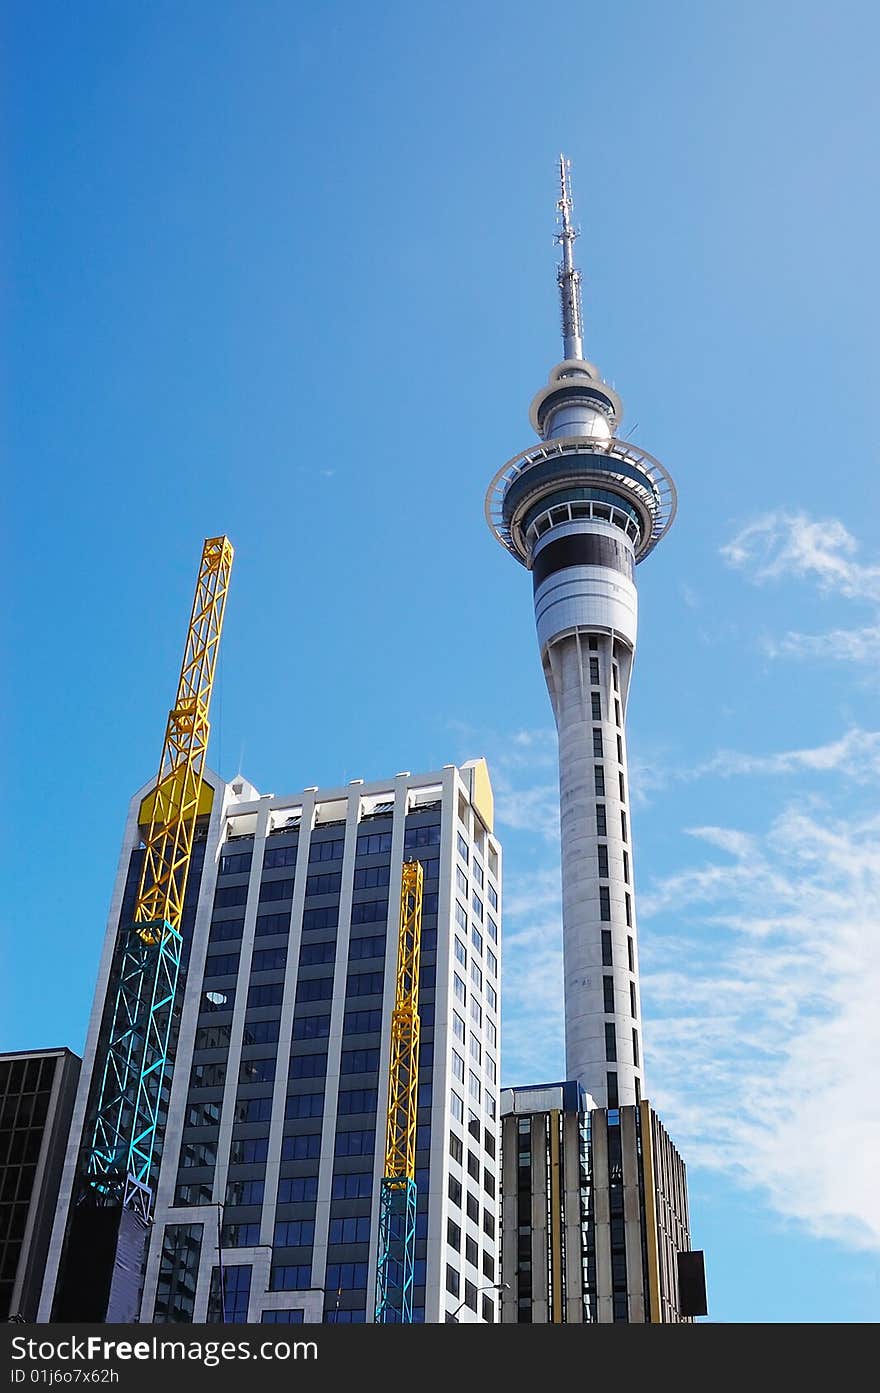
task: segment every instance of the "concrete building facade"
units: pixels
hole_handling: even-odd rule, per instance
[[[417,1149],[418,1217],[414,1312],[419,1321],[490,1321],[496,1318],[499,1275],[501,848],[493,833],[492,792],[484,760],[432,772],[281,797],[262,795],[242,777],[227,783],[209,773],[184,912],[184,983],[140,1309],[140,1321],[371,1322],[375,1295],[379,1187],[384,1161],[390,1015],[394,1002],[401,867],[406,858],[422,861],[424,881],[420,998],[421,1033]],[[133,798],[128,815],[40,1309],[46,1321],[63,1282],[64,1241],[108,1018],[114,946],[137,889],[148,786]]]

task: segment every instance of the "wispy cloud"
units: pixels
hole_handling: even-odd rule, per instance
[[[764,839],[729,828],[695,828],[691,835],[733,857],[723,866],[714,861],[662,878],[641,898],[643,989],[647,1015],[646,1050],[656,1087],[651,1096],[690,1160],[725,1170],[768,1193],[776,1209],[818,1234],[860,1247],[880,1246],[880,1204],[872,1168],[880,1146],[880,1106],[873,1078],[880,1051],[880,952],[880,816],[842,820],[797,806],[775,819]],[[672,940],[647,922],[664,914],[676,916]]]
[[[859,561],[859,543],[839,519],[812,519],[802,513],[770,512],[747,525],[720,551],[726,562],[757,584],[788,577],[813,581],[824,595],[873,604],[880,603],[880,566]],[[880,623],[852,628],[836,628],[826,633],[811,635],[792,630],[779,639],[767,637],[762,644],[770,657],[814,658],[861,663],[873,662],[880,654]]]

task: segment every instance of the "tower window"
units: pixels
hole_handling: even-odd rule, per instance
[[[599,890],[600,906],[600,919],[603,921],[611,921],[610,891],[608,886],[601,886]]]
[[[597,848],[599,876],[607,878],[609,874],[608,853],[608,845],[600,844]]]
[[[614,1023],[605,1023],[605,1036],[606,1058],[609,1061],[617,1061],[616,1042],[616,1036]]]
[[[625,785],[623,772],[619,771],[619,795],[621,803],[626,803]]]
[[[621,710],[619,700],[615,699],[615,715],[616,723],[619,727],[622,724],[621,719]]]
[[[629,857],[628,852],[624,849],[623,854],[623,863],[624,879],[628,884],[630,880]]]
[[[596,828],[598,836],[603,836],[607,835],[607,827],[606,808],[604,804],[596,804]]]
[[[610,931],[602,929],[601,934],[602,962],[603,966],[613,966],[613,961],[612,935]]]
[[[599,662],[597,657],[590,657],[589,661],[590,671],[590,682],[594,685],[599,685],[600,680],[599,673]]]
[[[612,976],[603,976],[604,1011],[609,1014],[613,1013],[615,1009],[614,998],[614,981]]]
[[[613,683],[615,691],[619,691],[619,670],[617,664],[615,663],[612,668],[613,678]]]
[[[624,842],[628,841],[627,823],[627,819],[625,810],[621,809],[621,827],[622,839]]]
[[[632,936],[628,936],[627,940],[628,960],[629,971],[635,974],[634,946],[634,942]]]
[[[631,897],[629,892],[625,892],[625,897],[626,919],[627,925],[632,926],[632,912]]]
[[[636,985],[634,981],[629,982],[631,1014],[633,1019],[637,1019]]]
[[[590,636],[588,642],[588,646],[591,651],[598,651],[598,639],[594,636]]]
[[[605,787],[604,770],[601,765],[594,766],[595,786],[595,792],[597,796],[605,797]]]
[[[639,1078],[637,1074],[634,1078],[635,1099],[638,1104],[641,1100],[641,1086]]]
[[[594,757],[600,757],[604,754],[603,747],[602,730],[594,727],[593,732],[593,751]]]
[[[622,739],[619,733],[616,738],[617,746],[617,756],[619,764],[623,765],[623,754]]]
[[[608,1072],[606,1075],[607,1105],[609,1109],[615,1109],[619,1107],[618,1081],[617,1072]]]
[[[601,707],[601,700],[600,693],[592,691],[591,696],[592,719],[599,722],[602,718]]]
[[[633,1054],[633,1061],[635,1068],[639,1067],[639,1046],[638,1031],[634,1028],[632,1032]]]

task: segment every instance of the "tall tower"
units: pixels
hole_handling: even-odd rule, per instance
[[[541,441],[505,464],[494,477],[486,494],[486,519],[499,542],[532,573],[539,649],[559,736],[566,1077],[579,1083],[600,1107],[616,1108],[640,1102],[644,1086],[625,719],[637,634],[637,594],[633,571],[671,527],[677,500],[671,477],[657,459],[615,435],[623,414],[621,399],[584,357],[580,272],[575,268],[570,163],[560,155],[559,233],[562,255],[557,276],[561,299],[564,356],[531,404],[530,421]]]

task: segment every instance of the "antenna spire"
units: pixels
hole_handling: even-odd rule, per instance
[[[571,222],[572,202],[570,180],[571,162],[560,153],[559,160],[560,196],[556,203],[562,229],[556,236],[556,241],[562,244],[563,260],[558,266],[557,277],[561,299],[564,358],[583,360],[583,330],[581,296],[581,273],[574,266],[573,245],[578,233]]]

